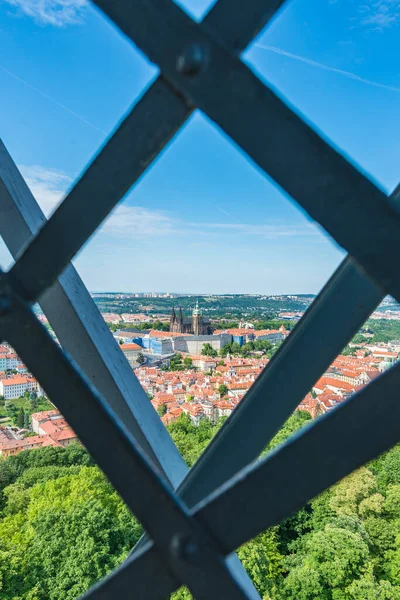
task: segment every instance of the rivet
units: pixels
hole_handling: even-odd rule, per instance
[[[176,64],[176,68],[178,72],[184,75],[191,76],[196,75],[200,70],[204,63],[206,54],[203,46],[197,43],[193,43],[186,48],[185,49],[182,54],[178,56]]]
[[[199,554],[198,546],[192,537],[180,534],[176,534],[171,541],[171,553],[174,558],[192,564],[197,562]]]

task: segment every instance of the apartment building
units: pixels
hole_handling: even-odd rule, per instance
[[[18,398],[24,395],[26,391],[30,392],[35,392],[38,396],[42,395],[42,391],[37,381],[32,377],[19,375],[12,376],[0,379],[0,394],[6,400]]]

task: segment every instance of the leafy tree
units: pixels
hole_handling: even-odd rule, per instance
[[[346,588],[357,578],[362,576],[368,563],[369,555],[369,549],[367,544],[360,535],[349,530],[328,525],[325,529],[304,536],[297,553],[286,558],[285,565],[288,570],[288,574],[283,584],[284,598],[292,599],[311,600],[315,598],[334,599],[333,590]],[[307,573],[311,574],[309,579]],[[341,597],[336,594],[337,599]]]
[[[232,352],[231,347],[231,343],[228,343],[219,350],[219,354],[222,358],[226,358],[228,354],[231,354]]]
[[[370,568],[367,573],[362,576],[358,579],[354,580],[347,590],[349,600],[398,600],[400,597],[400,588],[392,585],[389,581],[383,580],[378,582],[374,576],[372,571]]]
[[[238,556],[246,570],[250,576],[257,590],[262,597],[273,589],[277,581],[281,581],[281,575],[283,568],[283,561],[284,557],[279,550],[279,538],[277,528],[273,528],[258,536],[241,547],[238,551]]]
[[[239,343],[235,342],[234,341],[231,345],[231,353],[235,355],[240,353],[241,351],[241,347]]]
[[[270,349],[271,349],[272,345],[268,340],[257,340],[253,342],[254,348],[254,350],[259,351],[266,351]]]
[[[81,444],[74,444],[66,448],[42,448],[0,460],[0,600],[74,600],[96,581],[108,573],[123,561],[143,531]],[[337,483],[278,525],[259,535],[238,550],[238,554],[261,596],[266,600],[400,600],[400,494],[399,445]],[[205,418],[195,427],[189,416],[184,413],[167,428],[188,465],[192,466],[220,428],[224,418],[214,424]],[[267,453],[310,422],[310,414],[297,410],[268,445],[263,454]],[[187,588],[182,588],[172,596],[173,600],[192,600]],[[176,356],[176,364],[182,363],[182,356]]]
[[[344,356],[355,356],[356,354],[356,348],[354,347],[347,346],[342,350],[341,354]]]
[[[193,598],[189,591],[187,587],[183,586],[181,588],[172,594],[171,599],[172,600],[193,600]]]
[[[38,405],[38,401],[36,393],[34,392],[31,393],[30,400],[30,407],[32,411],[35,411],[37,409]],[[32,395],[32,394],[36,394],[35,395]]]
[[[330,501],[330,505],[336,514],[355,515],[359,514],[361,502],[369,497],[377,491],[377,480],[369,469],[363,467],[354,472],[341,481],[332,488],[332,493]]]
[[[183,362],[186,367],[187,368],[191,368],[193,364],[193,362],[191,358],[189,357],[185,357],[183,361]]]
[[[145,358],[143,354],[140,351],[137,356],[136,361],[137,363],[142,364],[145,362]]]
[[[278,343],[270,347],[270,349],[268,349],[266,354],[268,358],[272,358],[277,351],[281,345],[281,343]]]
[[[195,427],[190,418],[186,413],[182,413],[177,420],[173,422],[168,426],[168,430],[171,436],[189,467],[194,464],[226,419],[219,419],[215,425],[209,419],[202,419],[199,425]]]
[[[24,427],[25,419],[25,414],[23,408],[21,407],[18,412],[17,418],[16,419],[16,423],[19,428],[23,428]]]
[[[370,468],[376,475],[379,488],[382,490],[386,489],[389,485],[400,483],[400,444],[398,444],[371,464]]]
[[[216,350],[212,347],[210,343],[205,343],[202,348],[201,353],[201,354],[205,356],[216,357],[218,354]]]
[[[167,407],[165,403],[163,403],[158,407],[157,412],[160,417],[162,417],[166,414],[167,410]]]
[[[294,323],[290,321],[274,319],[270,319],[266,320],[260,320],[257,322],[255,322],[255,330],[266,330],[270,329],[275,330],[279,329],[282,325],[285,329],[289,330],[293,329]]]
[[[182,363],[182,355],[178,353],[179,354],[174,355],[170,360],[169,370],[171,371],[176,370],[183,370],[184,367]]]
[[[32,485],[15,483],[4,490],[7,500],[4,511],[6,515],[0,524],[0,542],[2,550],[0,558],[0,570],[2,578],[1,595],[5,598],[23,597],[27,599],[34,589],[37,598],[57,600],[61,597],[72,600],[87,590],[89,586],[115,568],[127,555],[142,533],[142,528],[133,517],[97,467],[82,467],[78,473],[73,473]],[[13,569],[7,568],[12,563]]]
[[[296,410],[289,418],[283,426],[274,437],[263,452],[262,454],[266,453],[287,440],[291,435],[301,429],[305,425],[311,421],[311,415],[306,411]]]
[[[241,347],[241,351],[242,355],[244,352],[251,352],[255,350],[255,343],[252,341],[250,341],[246,343]]]
[[[226,385],[224,384],[220,384],[218,390],[221,397],[226,396],[228,393],[228,389]]]

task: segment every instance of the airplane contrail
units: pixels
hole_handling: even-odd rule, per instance
[[[288,52],[277,47],[256,43],[255,47],[275,53],[309,65],[323,70],[332,72],[374,87],[385,89],[394,92],[400,93],[400,88],[384,84],[371,80],[367,79],[356,74],[348,71],[332,67],[304,57]]]
[[[90,122],[66,106],[61,103],[40,90],[7,69],[4,66],[0,65],[0,69],[15,79],[31,89],[43,97],[52,102],[84,123],[102,134],[102,135],[107,136],[107,133]]]

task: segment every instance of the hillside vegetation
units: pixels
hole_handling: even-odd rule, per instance
[[[0,600],[73,600],[122,562],[143,533],[142,529],[85,450],[79,444],[65,448],[47,448],[24,452],[16,456],[0,460]],[[269,600],[400,600],[400,445],[377,460],[353,473],[278,526],[270,529],[239,549],[238,553],[261,596]],[[168,427],[170,432],[190,467],[214,436],[222,421],[213,426],[207,419],[195,428],[185,414]],[[309,413],[295,412],[269,446],[265,453],[309,421]],[[191,594],[183,588],[174,594],[174,600],[186,600]]]

